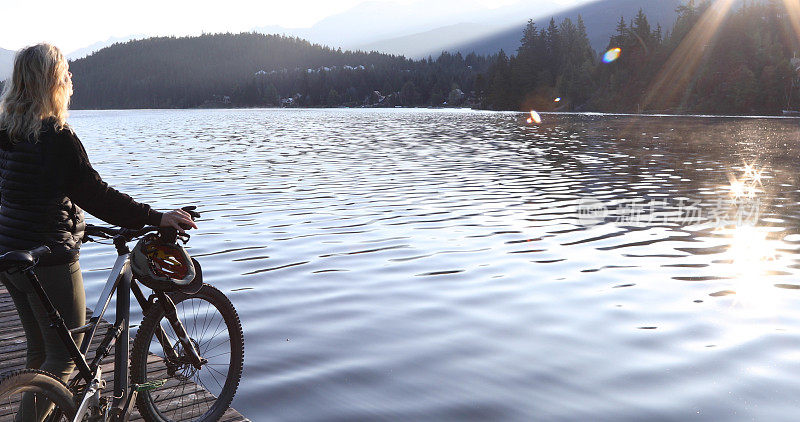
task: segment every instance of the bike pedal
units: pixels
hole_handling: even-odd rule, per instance
[[[166,383],[166,379],[158,380],[151,381],[144,383],[135,385],[134,387],[137,392],[148,391],[161,387]]]

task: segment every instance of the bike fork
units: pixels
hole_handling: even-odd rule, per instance
[[[176,308],[174,303],[169,296],[161,292],[157,292],[158,299],[164,308],[166,317],[180,341],[185,352],[189,359],[189,361],[196,369],[200,369],[208,361],[199,356],[199,352],[196,348],[178,317]],[[177,356],[162,329],[156,330],[156,334],[164,349],[166,354]]]

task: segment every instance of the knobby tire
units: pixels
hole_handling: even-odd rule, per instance
[[[42,398],[56,405],[45,421],[52,421],[55,414],[60,416],[54,422],[71,421],[74,417],[77,409],[73,399],[73,395],[62,381],[50,373],[36,369],[23,369],[4,374],[0,380],[0,421],[12,421],[16,415],[22,393],[34,393],[37,401]],[[26,419],[40,419],[41,415],[27,415]]]

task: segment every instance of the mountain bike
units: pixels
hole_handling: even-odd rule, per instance
[[[67,421],[128,421],[134,404],[147,422],[186,421],[218,421],[229,407],[238,387],[243,367],[244,347],[242,327],[236,310],[224,294],[202,280],[202,271],[198,262],[192,258],[196,273],[191,283],[173,291],[152,290],[148,296],[131,270],[130,253],[127,243],[145,236],[159,235],[165,242],[189,241],[189,235],[170,228],[149,226],[136,230],[86,225],[84,241],[112,240],[117,252],[117,258],[88,323],[80,327],[68,328],[44,291],[34,271],[39,258],[50,252],[46,245],[27,251],[12,251],[0,256],[0,271],[20,271],[25,274],[48,313],[55,331],[68,350],[78,373],[68,384],[46,372],[34,369],[19,370],[4,375],[0,380],[0,421],[13,419],[23,399],[33,401],[33,409],[43,415],[25,416],[26,420]],[[112,298],[116,292],[116,320],[108,328],[91,361],[87,361],[89,348]],[[130,293],[140,305],[144,316],[129,352]],[[114,348],[113,396],[101,395],[106,383],[102,377],[101,362]],[[70,335],[84,332],[84,339],[79,347]],[[194,216],[193,206],[186,208]]]

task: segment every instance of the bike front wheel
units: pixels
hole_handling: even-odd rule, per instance
[[[241,376],[244,355],[242,327],[236,310],[224,294],[210,285],[204,285],[196,294],[170,293],[170,297],[175,304],[178,318],[183,325],[190,340],[205,362],[199,370],[190,363],[185,349],[165,314],[165,308],[157,304],[151,307],[141,324],[135,337],[131,355],[131,381],[136,384],[149,386],[138,393],[137,408],[144,419],[149,422],[188,421],[202,422],[217,421],[229,407],[238,387]],[[159,335],[162,329],[165,336]]]
[[[31,422],[48,421],[57,422],[72,421],[76,413],[76,409],[72,394],[64,383],[48,372],[34,369],[24,369],[5,374],[0,381],[0,421],[20,421]]]

